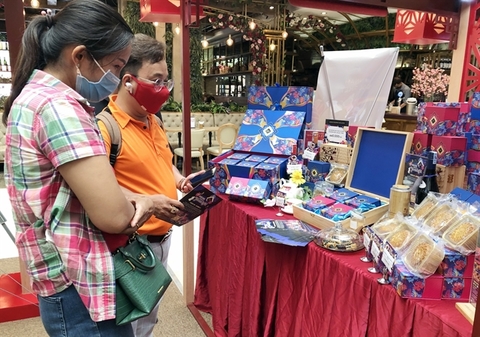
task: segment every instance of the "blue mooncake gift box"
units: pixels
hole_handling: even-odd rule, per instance
[[[357,208],[365,204],[369,204],[373,206],[377,207],[381,205],[381,203],[380,199],[367,196],[363,195],[358,195],[354,197],[345,201],[346,204],[351,206]]]
[[[301,111],[285,111],[263,110],[253,110],[249,109],[246,112],[238,133],[236,141],[233,149],[237,151],[252,152],[264,154],[291,155],[294,147],[297,143],[304,120],[305,112]]]
[[[334,190],[328,197],[337,201],[337,202],[344,203],[348,200],[358,195],[359,194],[355,192],[347,189],[345,188],[339,188],[341,189]]]
[[[250,86],[248,94],[248,108],[251,109],[274,110],[280,110],[303,111],[306,113],[305,117],[305,121],[308,125],[312,120],[312,108],[314,89],[310,87],[282,86]]]

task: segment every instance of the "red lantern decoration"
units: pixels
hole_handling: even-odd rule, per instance
[[[181,19],[180,7],[167,0],[140,0],[140,22],[159,22],[176,23],[180,23]],[[191,5],[191,11],[190,20],[187,24],[194,22],[204,17],[203,8],[200,6],[195,5]],[[198,17],[197,14],[197,8],[198,10]]]
[[[406,10],[398,10],[396,18],[394,37],[393,42],[411,44],[424,45],[450,42],[451,36],[449,28],[452,24],[453,19],[450,17],[437,15],[437,14]]]

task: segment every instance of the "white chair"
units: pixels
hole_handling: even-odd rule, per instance
[[[217,136],[217,140],[220,146],[214,146],[206,148],[207,158],[207,163],[210,159],[210,155],[218,156],[228,151],[233,148],[237,135],[238,130],[238,126],[232,123],[226,123],[218,128],[216,132]]]
[[[203,146],[203,141],[205,130],[203,129],[191,129],[191,158],[198,158],[200,163],[201,170],[205,169],[204,168],[203,155],[204,155]],[[174,165],[177,166],[178,155],[183,158],[184,156],[184,147],[180,148],[174,148]]]

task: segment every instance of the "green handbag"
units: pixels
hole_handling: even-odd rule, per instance
[[[118,249],[113,257],[116,283],[116,324],[119,325],[131,322],[148,315],[153,309],[159,301],[168,287],[172,280],[166,269],[153,252],[146,237],[134,234],[126,246]]]

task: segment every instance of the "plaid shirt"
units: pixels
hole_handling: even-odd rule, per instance
[[[5,179],[13,210],[17,233],[16,242],[21,259],[26,262],[34,292],[41,296],[49,296],[62,291],[73,284],[94,321],[102,321],[115,318],[115,283],[112,258],[100,230],[89,224],[89,220],[81,204],[58,171],[59,166],[78,159],[99,155],[105,155],[105,148],[93,115],[86,106],[81,103],[85,100],[71,88],[52,76],[42,71],[35,70],[30,78],[28,83],[15,101],[8,117],[6,140]]]

